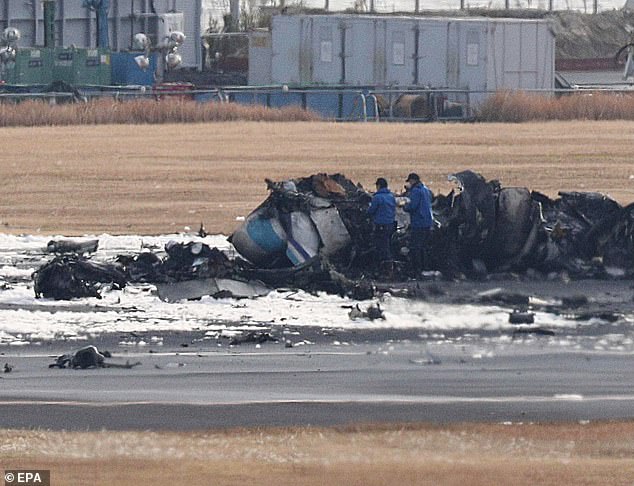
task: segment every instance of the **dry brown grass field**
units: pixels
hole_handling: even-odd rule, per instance
[[[517,122],[555,120],[634,120],[634,97],[623,93],[616,95],[612,93],[590,92],[582,90],[576,93],[556,97],[533,93],[519,92],[499,92],[489,98],[477,108],[477,117],[479,121],[498,122]]]
[[[630,485],[634,483],[634,422],[621,423],[592,423],[584,425],[482,425],[363,427],[352,429],[325,429],[311,428],[240,430],[186,433],[148,432],[99,432],[89,433],[0,431],[0,448],[4,468],[34,468],[51,470],[51,483],[57,486],[81,484],[119,486],[188,484],[193,485],[339,485],[501,485]]]
[[[435,192],[448,192],[447,174],[469,168],[480,172],[488,178],[499,178],[504,186],[521,185],[555,196],[558,190],[603,191],[623,203],[634,201],[634,122],[588,121],[511,124],[341,124],[322,122],[271,123],[261,122],[242,122],[164,125],[115,125],[0,129],[0,231],[15,233],[61,233],[71,235],[100,232],[153,234],[181,231],[187,226],[195,230],[202,220],[210,232],[229,232],[236,226],[236,217],[245,215],[267,196],[263,178],[282,179],[322,172],[341,172],[371,189],[376,176],[387,176],[395,187],[400,187],[407,173],[415,169]]]
[[[63,103],[50,105],[44,101],[37,100],[23,101],[19,103],[0,103],[0,127],[71,126],[117,124],[149,124],[240,121],[267,121],[271,122],[290,121],[317,121],[319,116],[298,106],[288,106],[277,109],[256,105],[245,105],[234,103],[201,103],[176,97],[158,100],[153,99],[118,101],[106,98],[90,100],[85,103]],[[518,110],[513,106],[513,114]]]

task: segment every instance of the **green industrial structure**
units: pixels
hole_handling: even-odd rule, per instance
[[[15,61],[6,65],[1,80],[8,84],[25,85],[34,85],[49,84],[56,81],[63,82],[75,86],[107,86],[112,84],[111,76],[111,54],[109,50],[102,48],[94,49],[58,47],[54,48],[21,48],[17,50]]]
[[[9,84],[24,84],[28,85],[35,84],[50,84],[53,80],[53,67],[52,52],[50,49],[36,48],[22,48],[17,51],[14,63],[7,65],[4,69],[3,81]]]
[[[73,12],[64,8],[58,13],[57,0],[41,0],[43,28],[39,30],[43,37],[43,45],[37,47],[32,43],[23,47],[17,43],[22,36],[19,29],[11,25],[0,31],[0,84],[21,86],[48,85],[55,82],[62,82],[75,87],[105,87],[115,85],[151,85],[162,78],[163,71],[180,66],[182,59],[179,50],[186,37],[181,31],[183,26],[183,13],[169,12],[160,14],[144,12],[139,14],[144,21],[130,24],[130,50],[113,49],[110,44],[108,27],[110,0],[82,0],[80,10],[94,12],[96,17],[96,37],[89,42],[76,44],[66,42],[65,33],[75,32],[68,27],[77,23],[63,20]],[[13,9],[1,9],[9,25],[8,17],[12,10],[19,12],[14,5]],[[26,44],[28,37],[35,39],[35,33],[27,31],[27,36],[19,43]],[[16,18],[15,23],[28,28],[32,25]],[[141,46],[135,41],[140,35],[147,41]],[[92,30],[89,19],[82,19],[80,25],[85,21],[88,31]],[[116,27],[123,20],[116,16],[113,22]],[[78,15],[78,7],[74,7],[74,16]],[[132,20],[137,18],[133,8]],[[149,33],[135,32],[137,28]],[[119,26],[115,34],[122,33]],[[120,13],[117,6],[114,13]]]

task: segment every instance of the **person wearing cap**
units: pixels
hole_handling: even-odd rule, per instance
[[[390,241],[394,228],[396,209],[396,201],[394,196],[388,188],[388,181],[381,177],[376,180],[376,192],[372,198],[371,204],[368,209],[368,213],[372,218],[374,226],[374,245],[376,254],[379,262],[391,262]]]
[[[418,174],[414,173],[410,173],[405,181],[409,202],[402,207],[410,216],[409,254],[413,272],[417,275],[424,269],[425,261],[425,252],[431,229],[433,225],[432,202],[432,194],[429,188],[422,183]]]

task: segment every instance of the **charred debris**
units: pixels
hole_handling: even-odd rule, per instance
[[[366,211],[372,195],[341,174],[318,174],[308,177],[279,182],[266,180],[270,195],[229,238],[241,257],[231,259],[223,252],[199,242],[179,243],[169,242],[161,253],[145,251],[135,255],[122,255],[109,262],[95,262],[88,255],[98,247],[95,241],[81,243],[52,241],[47,247],[56,256],[33,274],[36,296],[60,299],[100,295],[104,288],[123,288],[127,283],[154,283],[162,300],[169,301],[212,295],[218,297],[253,297],[267,293],[272,288],[293,288],[347,295],[357,299],[371,298],[376,289],[421,277],[410,275],[407,254],[408,214],[397,210],[397,229],[392,238],[392,253],[395,257],[394,270],[387,283],[375,259],[372,246],[372,225]],[[433,210],[436,223],[427,252],[425,278],[466,279],[502,279],[510,275],[537,280],[559,272],[572,279],[632,278],[634,274],[634,203],[624,207],[603,194],[583,192],[561,192],[556,200],[521,187],[504,187],[496,180],[488,181],[473,171],[463,171],[448,177],[456,186],[449,194],[434,196]]]
[[[62,369],[66,368],[73,369],[108,368],[130,369],[141,364],[140,362],[130,363],[128,360],[125,364],[108,362],[105,358],[112,358],[111,353],[107,351],[101,352],[94,345],[89,345],[79,349],[73,353],[61,355],[56,358],[55,362],[49,365],[49,368],[57,368]]]

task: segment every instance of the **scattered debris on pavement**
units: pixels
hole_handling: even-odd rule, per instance
[[[106,362],[105,358],[111,358],[111,354],[107,351],[101,353],[93,344],[79,349],[73,353],[61,355],[57,357],[55,363],[49,365],[49,368],[70,368],[74,369],[103,368],[118,368],[129,369],[142,364],[139,362],[131,363],[127,360],[125,364]]]
[[[513,330],[513,334],[512,337],[514,338],[518,335],[523,335],[532,334],[540,336],[554,336],[556,335],[554,331],[540,327],[532,326],[523,326]]]
[[[384,320],[386,319],[385,315],[383,311],[380,307],[379,303],[371,305],[363,312],[357,303],[349,312],[348,315],[351,320],[362,319],[367,319],[372,321],[378,319]]]
[[[58,256],[38,269],[33,275],[34,283],[34,289],[36,297],[44,297],[59,300],[68,300],[73,298],[90,297],[100,297],[100,290],[105,284],[119,289],[125,287],[127,282],[126,276],[121,266],[116,264],[100,263],[75,255],[67,255],[65,256]]]
[[[47,250],[49,253],[64,254],[72,253],[82,255],[80,254],[92,253],[96,252],[98,248],[99,240],[78,241],[67,239],[61,240],[50,240],[47,245]]]
[[[526,312],[515,310],[509,314],[509,323],[514,324],[533,324],[534,322],[535,314],[531,312]]]
[[[278,342],[278,339],[273,336],[268,332],[264,331],[251,331],[231,338],[229,344],[234,346],[237,345],[253,343],[254,344],[261,344],[267,342]]]

